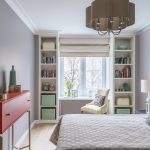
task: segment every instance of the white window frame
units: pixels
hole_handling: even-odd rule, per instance
[[[80,78],[79,83],[80,81],[79,93],[81,93],[82,93],[82,96],[80,96],[80,94],[79,95],[79,97],[87,97],[88,96],[86,92],[86,77],[85,79],[86,74],[85,76],[86,70],[86,59],[85,57],[81,57],[80,64],[80,70],[83,70],[80,73]],[[102,74],[102,87],[104,88],[109,87],[109,63],[107,59],[107,57],[102,57],[102,69],[103,67]],[[60,90],[59,97],[63,97],[65,96],[64,89],[64,57],[60,57],[60,78],[59,76],[60,82],[59,80]]]

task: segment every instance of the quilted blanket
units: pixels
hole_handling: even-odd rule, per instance
[[[148,126],[145,122],[147,116],[145,115],[94,115],[84,114],[80,115],[76,114],[71,114],[73,115],[66,115],[62,118],[60,126],[57,126],[57,129],[53,135],[57,132],[59,132],[59,138],[58,136],[57,146],[56,150],[150,150],[150,126]]]

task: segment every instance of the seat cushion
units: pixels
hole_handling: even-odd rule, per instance
[[[95,105],[92,105],[88,104],[90,105],[86,105],[82,107],[81,106],[81,111],[95,114],[100,113],[101,109],[100,107]]]

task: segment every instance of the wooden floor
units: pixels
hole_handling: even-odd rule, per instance
[[[55,150],[56,147],[49,141],[50,137],[55,126],[56,125],[44,124],[38,124],[34,126],[31,131],[31,150]],[[21,146],[25,146],[28,142],[28,139],[26,138],[21,145]],[[23,150],[28,150],[28,148],[27,148]]]

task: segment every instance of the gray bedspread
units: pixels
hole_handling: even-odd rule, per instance
[[[66,115],[62,118],[59,132],[59,136],[56,150],[150,150],[150,126],[148,126],[145,122],[146,115],[91,115],[87,114],[79,115],[74,114],[72,115]]]

